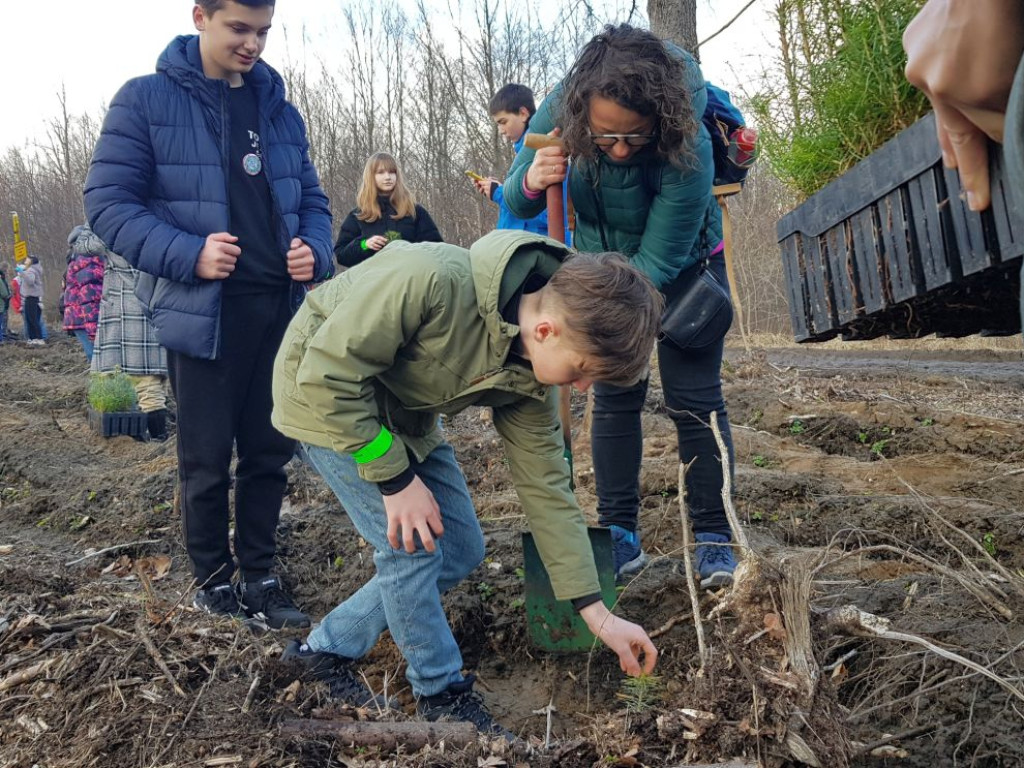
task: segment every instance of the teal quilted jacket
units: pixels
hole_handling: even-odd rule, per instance
[[[569,177],[569,191],[576,214],[575,246],[579,251],[594,252],[610,250],[622,252],[662,290],[680,273],[700,260],[702,246],[713,249],[721,239],[721,212],[712,195],[713,166],[712,149],[708,132],[698,118],[699,133],[695,145],[693,166],[682,170],[655,157],[652,150],[645,148],[623,163],[613,163],[601,154],[596,162],[572,164]],[[536,216],[545,206],[544,196],[532,201],[522,193],[523,180],[535,153],[524,147],[514,162],[504,187],[505,201],[512,213],[521,219]],[[686,52],[670,44],[669,49],[685,61],[694,110],[701,116],[708,100],[700,65]],[[530,122],[530,132],[549,133],[557,124],[563,87],[561,83],[548,96]],[[701,236],[706,225],[706,237]]]

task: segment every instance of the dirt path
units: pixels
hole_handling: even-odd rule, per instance
[[[882,371],[888,374],[918,377],[931,376],[953,379],[977,380],[1012,383],[1024,383],[1024,363],[1021,352],[998,352],[987,350],[960,350],[956,351],[926,350],[891,351],[879,350],[860,350],[852,343],[849,348],[838,351],[809,345],[801,348],[771,349],[764,350],[768,362],[777,367],[800,369],[816,376],[861,375],[867,372]],[[738,350],[733,350],[733,355],[738,354]]]
[[[283,718],[331,715],[376,718],[336,711],[321,685],[297,685],[295,671],[276,660],[289,634],[258,634],[191,612],[188,570],[173,504],[174,446],[96,437],[85,424],[86,377],[77,347],[62,341],[43,349],[0,346],[0,766],[367,766],[472,765],[605,766],[670,766],[735,758],[775,766],[793,764],[783,736],[800,731],[823,766],[1024,766],[1024,704],[1003,687],[913,643],[846,638],[825,627],[826,610],[850,602],[985,666],[1020,689],[1024,662],[1024,486],[1024,385],[1018,353],[910,354],[799,349],[727,354],[727,396],[736,444],[735,506],[759,556],[769,563],[810,554],[826,563],[812,581],[810,627],[815,661],[824,671],[805,728],[791,721],[792,692],[777,681],[789,662],[777,635],[752,632],[772,610],[770,605],[707,619],[723,596],[703,596],[702,613],[714,660],[701,676],[681,559],[675,432],[655,387],[645,413],[642,531],[655,563],[620,595],[620,612],[658,632],[660,682],[652,708],[639,708],[609,652],[550,657],[529,647],[522,607],[520,532],[524,524],[497,437],[479,410],[465,413],[447,425],[474,494],[488,543],[488,560],[445,600],[466,660],[495,716],[539,747],[528,759],[488,745],[475,755],[436,752],[382,759],[328,740],[285,738],[278,731]],[[280,571],[306,609],[320,617],[365,581],[372,555],[318,478],[295,462],[281,532]],[[407,717],[413,706],[394,645],[384,641],[362,665],[371,684],[397,694]],[[577,438],[578,496],[592,515],[593,481],[585,438]],[[680,708],[707,710],[716,719],[688,740],[677,720]],[[543,750],[549,702],[554,748]],[[113,546],[124,548],[69,565],[91,551]],[[869,757],[864,745],[889,750]]]

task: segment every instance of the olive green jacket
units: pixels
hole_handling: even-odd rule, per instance
[[[409,453],[421,461],[444,440],[437,424],[439,414],[454,414],[472,405],[493,407],[494,426],[502,438],[517,492],[558,599],[571,599],[600,591],[583,516],[572,492],[557,409],[557,390],[538,383],[528,363],[509,356],[520,327],[504,320],[499,312],[531,274],[552,275],[569,252],[562,244],[531,233],[498,230],[477,241],[470,250],[443,243],[391,243],[373,257],[310,292],[289,327],[274,363],[272,424],[287,436],[355,457],[361,478],[374,483],[399,476],[409,465]]]

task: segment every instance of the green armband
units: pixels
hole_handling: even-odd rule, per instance
[[[362,239],[360,242],[360,246],[363,251],[368,250],[367,241],[367,239]]]
[[[376,437],[369,443],[362,448],[352,454],[353,458],[357,464],[367,464],[385,455],[393,444],[393,435],[386,428],[382,426],[380,431]]]

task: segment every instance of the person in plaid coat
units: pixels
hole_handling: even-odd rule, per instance
[[[161,441],[167,439],[167,402],[166,389],[167,367],[166,351],[158,342],[153,328],[135,294],[135,288],[139,273],[121,256],[113,252],[90,230],[86,230],[90,252],[101,252],[104,265],[102,292],[91,367],[93,373],[109,373],[119,370],[131,377],[136,390],[140,409],[147,414],[149,438]]]

